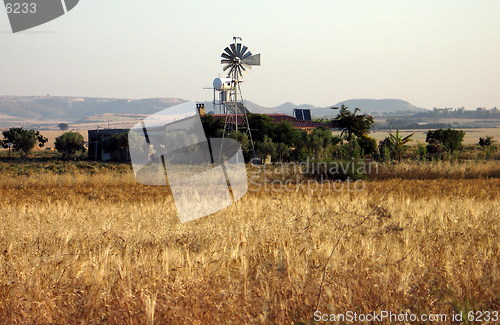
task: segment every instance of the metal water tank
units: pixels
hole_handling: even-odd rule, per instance
[[[214,78],[213,85],[214,89],[218,91],[228,90],[232,90],[233,88],[233,84],[232,79],[228,78],[216,78],[215,80]]]

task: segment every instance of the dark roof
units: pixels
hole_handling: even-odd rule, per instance
[[[113,135],[122,133],[129,132],[129,129],[98,129],[94,130],[88,130],[89,137],[91,135],[98,135],[96,134],[103,135]]]

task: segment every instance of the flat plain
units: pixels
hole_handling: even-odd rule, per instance
[[[310,323],[316,310],[326,313],[386,311],[424,313],[451,313],[499,309],[499,168],[495,161],[459,163],[410,163],[382,168],[380,175],[354,190],[325,184],[311,188],[298,183],[267,188],[254,184],[247,195],[233,206],[207,217],[181,225],[177,218],[174,204],[167,187],[150,187],[137,184],[127,166],[83,163],[73,168],[50,168],[13,165],[2,161],[0,183],[0,323],[24,323],[195,324],[287,324]]]

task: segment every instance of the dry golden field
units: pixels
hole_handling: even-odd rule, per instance
[[[314,190],[297,185],[275,187],[273,192],[258,191],[256,186],[238,203],[214,215],[184,224],[178,223],[173,202],[166,187],[150,187],[136,184],[128,169],[62,172],[58,174],[51,171],[19,172],[5,164],[0,179],[0,324],[21,324],[279,324],[310,323],[316,308],[324,313],[387,311],[420,313],[443,313],[500,310],[499,238],[499,163],[494,162],[472,162],[467,165],[405,165],[383,169],[380,179],[366,182],[362,190],[333,190],[324,185]],[[400,180],[404,175],[413,175],[415,179]],[[452,323],[449,319],[440,324]]]

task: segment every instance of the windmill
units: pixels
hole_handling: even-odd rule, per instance
[[[233,37],[233,43],[226,47],[221,55],[221,62],[224,66],[223,71],[227,72],[227,78],[216,78],[213,83],[214,93],[214,101],[215,111],[225,115],[224,138],[234,131],[239,131],[248,135],[249,140],[252,152],[255,156],[254,146],[247,116],[249,112],[244,103],[241,91],[241,85],[244,72],[248,71],[254,66],[260,66],[260,54],[253,55],[246,46],[241,44],[242,39],[239,37]]]
[[[222,58],[221,63],[226,65],[224,66],[223,71],[229,70],[228,77],[232,77],[236,81],[243,77],[243,71],[247,71],[247,69],[251,69],[252,66],[260,66],[260,54],[253,55],[248,49],[247,47],[242,45],[241,43],[237,43],[238,38],[240,40],[242,39],[234,36],[234,43],[229,46],[231,47],[226,47],[224,51],[221,56]]]

